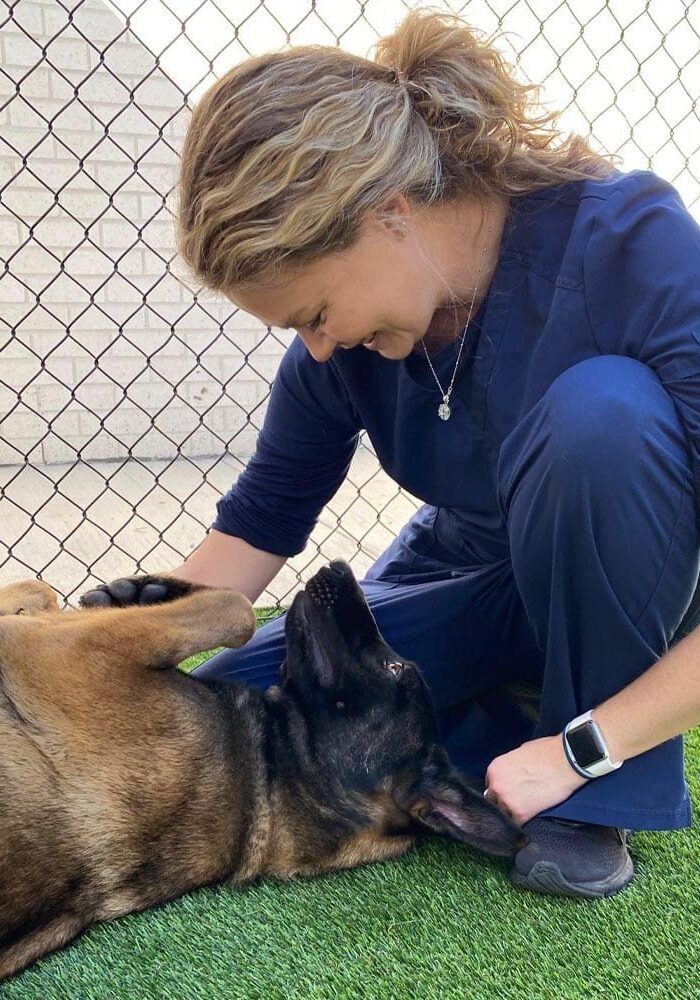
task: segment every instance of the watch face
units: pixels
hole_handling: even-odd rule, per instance
[[[597,728],[593,720],[589,720],[567,733],[567,740],[576,761],[580,767],[586,768],[604,758],[606,753],[605,747],[599,737]]]

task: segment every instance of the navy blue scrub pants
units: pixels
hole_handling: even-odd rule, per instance
[[[399,654],[420,664],[438,709],[445,743],[455,763],[471,774],[482,775],[492,759],[529,739],[559,733],[571,718],[597,705],[635,679],[667,650],[687,610],[698,581],[700,549],[688,443],[674,403],[650,368],[630,358],[602,356],[578,363],[559,376],[502,443],[495,473],[504,527],[497,533],[477,529],[459,512],[424,505],[375,564],[361,584],[383,635]],[[691,812],[683,764],[683,742],[680,736],[626,762],[615,773],[593,780],[545,815],[631,829],[670,829],[689,825]],[[200,677],[243,680],[264,688],[274,683],[284,650],[283,617],[261,628],[247,647],[219,654],[194,672]],[[493,689],[519,679],[541,688],[541,719],[535,726]]]

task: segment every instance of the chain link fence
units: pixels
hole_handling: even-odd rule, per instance
[[[65,0],[1,0],[0,19],[0,583],[38,574],[70,601],[94,583],[139,570],[153,571],[175,566],[200,541],[212,520],[216,501],[246,464],[263,417],[271,380],[290,335],[261,326],[225,300],[190,287],[174,253],[174,229],[169,200],[190,106],[210,83],[236,60],[291,44],[336,44],[362,55],[414,5],[397,0]],[[563,110],[564,127],[589,136],[595,147],[620,154],[626,168],[650,166],[677,186],[690,210],[700,212],[700,4],[658,0],[518,0],[441,4],[486,33],[499,32],[502,48],[527,79],[542,83],[546,104]],[[342,555],[361,575],[414,510],[417,502],[384,476],[366,442],[357,451],[347,482],[324,511],[305,553],[290,562],[259,603],[283,603],[320,563]]]

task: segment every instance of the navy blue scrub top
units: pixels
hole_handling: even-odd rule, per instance
[[[219,501],[214,527],[265,551],[288,556],[302,551],[321,510],[345,478],[361,429],[366,429],[384,471],[412,494],[435,506],[451,508],[472,532],[488,534],[505,530],[497,491],[497,464],[501,443],[560,373],[581,361],[603,354],[635,358],[652,368],[674,400],[687,433],[698,498],[700,494],[700,230],[673,187],[649,171],[616,172],[606,179],[566,183],[512,199],[502,236],[499,260],[488,293],[471,323],[451,400],[452,416],[446,423],[436,415],[441,395],[421,350],[398,362],[362,348],[336,351],[328,362],[316,363],[296,337],[281,361],[254,455],[230,491]],[[459,346],[458,339],[430,357],[442,384],[448,386]]]

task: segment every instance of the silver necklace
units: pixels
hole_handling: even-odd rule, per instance
[[[449,420],[451,413],[450,400],[459,366],[468,328],[472,317],[472,313],[488,247],[486,242],[483,248],[467,318],[462,334],[458,353],[450,382],[446,391],[442,386],[433,365],[423,337],[421,343],[423,347],[428,364],[439,389],[442,399],[437,411],[439,418],[444,421]],[[487,231],[487,238],[491,231],[490,225]]]

